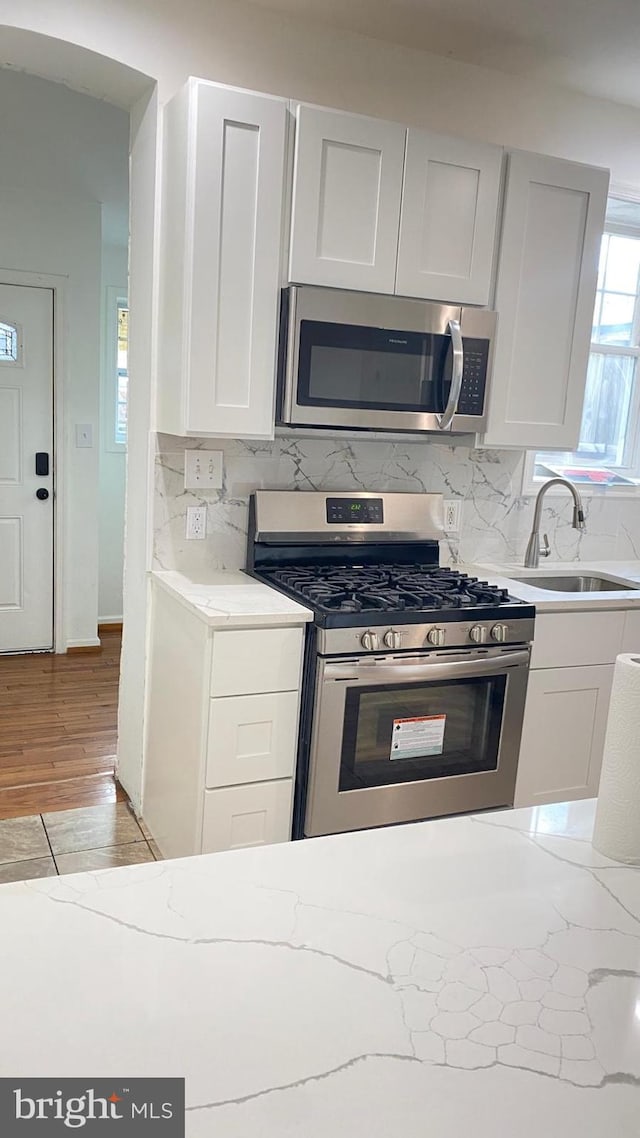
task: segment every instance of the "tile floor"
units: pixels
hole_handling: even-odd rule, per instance
[[[0,884],[44,877],[161,860],[161,855],[143,822],[138,822],[125,802],[0,820]]]

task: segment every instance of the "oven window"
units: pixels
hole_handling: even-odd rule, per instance
[[[499,746],[507,677],[502,675],[479,679],[471,678],[390,687],[382,686],[347,689],[339,785],[339,790],[344,791],[497,770]]]
[[[442,412],[446,405],[451,381],[451,341],[449,335],[416,333],[303,320],[300,326],[300,342],[297,402],[302,405],[402,410],[430,413]]]

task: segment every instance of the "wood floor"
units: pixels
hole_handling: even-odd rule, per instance
[[[101,630],[102,650],[95,655],[37,655],[0,656],[0,819],[113,802],[125,797],[114,778],[117,722],[117,703],[121,639],[120,630]]]

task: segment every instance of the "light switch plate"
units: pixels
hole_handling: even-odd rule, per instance
[[[93,447],[93,428],[92,424],[75,424],[75,442],[76,448],[89,448]]]
[[[221,489],[223,484],[223,451],[196,450],[185,450],[185,460],[184,464],[185,472],[184,489]]]

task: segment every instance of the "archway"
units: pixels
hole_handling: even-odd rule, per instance
[[[149,439],[152,382],[153,304],[155,285],[158,129],[157,87],[154,79],[115,60],[73,43],[24,28],[4,25],[0,27],[0,66],[33,74],[126,109],[130,116],[130,212],[129,297],[131,333],[129,359],[130,375],[125,542],[124,631],[119,712],[118,776],[135,806],[139,805],[144,731],[144,672],[147,608],[148,535],[152,468]],[[56,651],[64,651],[72,635],[71,616],[62,581],[56,587]],[[78,557],[74,529],[58,518],[58,540],[68,562]]]

